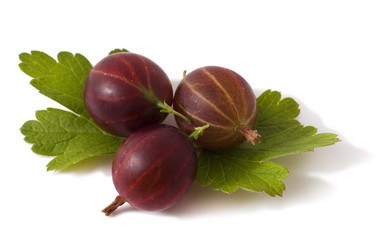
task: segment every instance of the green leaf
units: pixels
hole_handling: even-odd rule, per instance
[[[315,148],[326,146],[333,144],[339,140],[335,134],[329,133],[323,133],[317,134],[317,129],[311,126],[304,127],[295,119],[299,114],[298,104],[291,98],[287,98],[281,99],[281,93],[269,90],[259,96],[257,100],[258,106],[258,113],[257,122],[255,128],[261,136],[261,142],[254,146],[246,142],[235,148],[219,151],[202,150],[199,159],[199,164],[197,176],[197,180],[204,185],[211,185],[213,189],[220,190],[228,193],[233,192],[240,188],[252,191],[263,191],[272,196],[279,195],[281,196],[285,188],[284,183],[281,181],[288,176],[288,170],[284,167],[278,164],[266,161],[274,158],[297,153],[311,151]]]
[[[110,55],[115,53],[126,52],[130,52],[126,49],[125,48],[121,49],[115,49],[111,51],[110,51],[108,55]]]
[[[83,98],[83,86],[92,66],[86,58],[80,54],[76,54],[74,55],[68,52],[60,52],[58,55],[58,62],[43,52],[35,51],[31,51],[31,53],[23,53],[19,55],[21,62],[19,66],[22,71],[33,78],[30,83],[44,95],[56,101],[76,113],[88,118],[89,116],[84,105]]]
[[[124,139],[110,135],[96,126],[94,122],[87,118],[59,109],[49,108],[46,110],[41,110],[36,112],[36,120],[27,121],[21,128],[21,133],[25,136],[24,140],[29,143],[33,144],[32,149],[35,153],[50,156],[56,156],[47,166],[47,170],[59,170],[64,169],[82,160],[94,156],[99,155],[114,154]]]

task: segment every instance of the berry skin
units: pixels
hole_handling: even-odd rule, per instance
[[[117,136],[125,137],[129,136],[132,132],[144,126],[162,122],[168,114],[160,112],[159,104],[165,101],[168,105],[172,105],[173,93],[171,83],[165,72],[155,63],[149,59],[143,56],[133,53],[123,52],[109,55],[96,64],[89,74],[84,86],[83,94],[85,105],[90,116],[98,126],[107,132]]]
[[[112,172],[114,186],[119,194],[119,198],[125,200],[132,206],[139,209],[149,211],[159,211],[164,210],[174,205],[184,197],[190,188],[195,178],[198,163],[196,153],[192,144],[188,137],[186,136],[176,128],[165,125],[154,125],[138,130],[125,140],[116,153],[113,161]],[[108,215],[115,210],[104,210]]]
[[[173,106],[174,110],[188,118],[191,122],[191,124],[176,116],[176,120],[178,127],[188,135],[197,127],[208,124],[211,126],[194,142],[198,145],[204,148],[215,150],[233,147],[238,145],[246,139],[253,144],[260,138],[256,131],[252,130],[255,124],[257,113],[257,104],[255,95],[251,87],[242,76],[229,69],[215,66],[207,66],[195,70],[186,75],[177,88],[175,93]]]

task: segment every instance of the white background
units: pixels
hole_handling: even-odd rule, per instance
[[[378,0],[263,1],[73,1],[3,1],[0,12],[1,126],[1,156],[0,239],[187,239],[383,239],[382,226],[383,203],[382,190],[382,112],[383,48],[383,2]],[[290,169],[290,176],[285,180],[286,190],[283,197],[272,198],[263,193],[252,193],[241,190],[229,195],[195,184],[184,200],[168,211],[156,213],[142,212],[124,205],[114,216],[106,217],[100,211],[117,195],[112,183],[110,168],[112,159],[98,158],[85,161],[63,172],[46,172],[45,166],[52,158],[36,155],[30,149],[31,145],[24,142],[19,129],[26,120],[34,119],[35,110],[61,106],[39,93],[29,84],[30,78],[19,70],[18,54],[37,49],[55,57],[62,50],[81,53],[95,64],[113,48],[125,48],[151,58],[165,70],[175,85],[181,80],[182,72],[207,65],[217,65],[230,68],[242,75],[254,88],[257,95],[267,89],[279,90],[286,97],[292,97],[300,104],[301,112],[299,119],[303,124],[316,126],[319,132],[337,133],[343,142],[317,150],[274,160]]]

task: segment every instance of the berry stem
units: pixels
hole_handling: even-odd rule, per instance
[[[261,137],[261,135],[255,130],[253,130],[246,126],[242,125],[240,125],[237,129],[238,132],[242,133],[249,143],[250,142],[254,146],[256,141],[259,142]]]
[[[206,125],[199,127],[195,127],[195,129],[189,136],[190,139],[198,139],[199,136],[202,135],[204,130],[210,126],[211,125],[207,124]]]
[[[108,206],[101,211],[107,216],[111,215],[115,210],[126,202],[121,196],[117,196],[113,202]]]
[[[183,119],[188,123],[190,124],[191,123],[189,119],[187,117],[176,111],[164,101],[165,102],[158,101],[157,104],[157,106],[161,109],[160,112],[165,113],[172,113],[177,116],[182,118]]]

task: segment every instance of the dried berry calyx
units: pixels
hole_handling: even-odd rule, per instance
[[[126,202],[121,196],[117,196],[113,202],[108,206],[101,211],[107,216],[111,215],[117,208],[121,206]]]
[[[243,125],[239,125],[241,126],[237,127],[237,131],[238,131],[244,135],[244,136],[247,140],[249,142],[253,145],[255,145],[255,143],[260,141],[262,135],[258,134],[257,130],[253,130],[248,127],[247,127]]]

